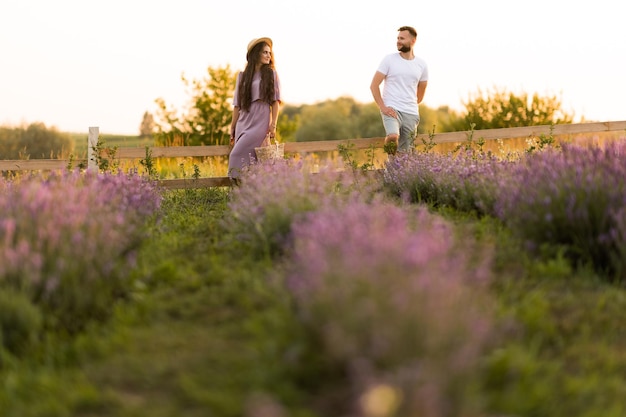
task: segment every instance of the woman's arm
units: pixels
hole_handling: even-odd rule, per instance
[[[281,101],[281,91],[280,80],[276,71],[277,70],[273,70],[274,84],[274,100],[271,105],[271,113],[270,124],[268,132],[272,138],[276,136],[276,127],[278,122],[278,118]]]
[[[280,105],[280,101],[276,100],[272,103],[271,110],[271,117],[270,124],[268,132],[272,138],[276,136],[276,130],[278,119]]]
[[[231,124],[230,129],[230,146],[234,145],[235,137],[235,132],[237,121],[239,117],[239,106],[234,106],[233,108],[233,112]]]

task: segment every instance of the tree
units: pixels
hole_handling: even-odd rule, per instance
[[[168,106],[162,98],[154,100],[158,104],[156,127],[156,142],[163,145],[225,145],[229,143],[230,131],[230,123],[232,115],[232,100],[236,79],[236,74],[228,66],[215,68],[207,67],[208,76],[200,79],[188,80],[183,74],[181,78],[190,96],[188,107],[181,114],[175,109]]]
[[[34,159],[63,158],[70,154],[73,150],[73,142],[69,134],[59,132],[55,127],[47,128],[44,123],[36,122],[28,125],[14,128],[10,128],[4,127],[0,128],[0,154],[5,159]]]
[[[343,100],[326,101],[318,104],[303,106],[301,114],[301,124],[295,135],[297,141],[315,141],[344,139],[350,137],[349,120],[352,109],[353,103],[344,98]]]
[[[458,113],[446,106],[441,106],[436,109],[421,105],[420,106],[420,122],[418,128],[418,133],[423,134],[449,132],[457,130],[465,130],[463,129],[457,129],[456,126],[465,126],[465,119]]]
[[[381,137],[385,136],[385,132],[381,116],[380,110],[374,101],[370,103],[360,105],[356,115],[355,138],[364,138]]]
[[[155,129],[155,124],[153,115],[150,112],[146,111],[143,116],[142,121],[140,125],[140,137],[152,137]]]
[[[284,142],[295,142],[295,133],[298,129],[300,125],[300,116],[299,112],[292,113],[281,111],[278,118],[277,128],[278,140]],[[291,106],[285,106],[284,110],[296,109],[295,107]]]
[[[469,130],[472,125],[475,130],[488,129],[557,124],[572,123],[573,117],[562,110],[561,100],[554,96],[541,97],[536,93],[531,97],[526,93],[522,93],[518,96],[504,89],[495,87],[490,91],[484,92],[479,89],[477,93],[469,98],[464,104],[467,114],[455,124],[456,130]]]
[[[330,140],[370,137],[379,137],[384,135],[380,114],[375,104],[371,103],[366,105],[356,102],[352,97],[340,97],[340,98],[311,105],[305,105],[301,107],[299,128],[295,131],[295,137],[297,141],[307,141]]]
[[[279,120],[279,132],[283,140],[309,141],[343,139],[384,137],[385,133],[379,108],[373,101],[365,104],[357,102],[350,97],[342,97],[335,100],[329,100],[309,105],[294,106],[286,105],[281,111],[281,116]],[[420,104],[420,114],[421,118],[417,133],[430,133],[435,127],[437,133],[450,131],[454,130],[453,122],[461,117],[446,106],[442,106],[435,110]],[[285,128],[288,133],[284,136]],[[290,139],[283,139],[286,135]]]

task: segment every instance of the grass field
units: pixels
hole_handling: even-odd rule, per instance
[[[100,134],[101,139],[107,147],[139,147],[154,146],[154,142],[152,138],[127,135],[120,135]],[[74,143],[75,154],[77,159],[86,158],[88,146],[88,134],[76,133],[69,133],[70,136]]]
[[[111,320],[95,324],[76,337],[48,333],[33,354],[19,359],[4,355],[0,363],[0,414],[4,417],[176,417],[181,416],[312,417],[350,415],[351,407],[363,407],[362,416],[401,417],[416,415],[462,417],[623,417],[626,413],[626,291],[622,281],[611,282],[584,265],[575,267],[558,252],[545,247],[543,256],[531,256],[520,239],[496,219],[446,207],[426,206],[431,214],[453,226],[454,235],[465,239],[448,266],[463,275],[462,260],[475,246],[492,248],[491,280],[485,295],[492,300],[494,338],[472,363],[471,379],[457,371],[469,363],[456,363],[434,350],[408,354],[420,367],[400,356],[381,356],[376,363],[379,383],[369,390],[357,383],[371,346],[388,336],[412,346],[455,323],[445,311],[471,316],[471,304],[445,305],[446,296],[433,303],[431,314],[415,322],[428,328],[411,327],[405,332],[398,321],[384,322],[387,313],[371,316],[376,320],[358,323],[377,304],[357,303],[359,299],[386,301],[393,293],[393,275],[381,275],[381,292],[367,293],[359,286],[354,304],[325,303],[333,322],[345,324],[344,332],[324,340],[326,326],[302,315],[302,307],[282,282],[296,260],[290,246],[272,246],[273,239],[288,226],[301,217],[296,210],[311,210],[315,191],[323,200],[328,193],[312,185],[308,190],[285,187],[297,174],[260,177],[255,187],[199,189],[164,191],[159,221],[150,221],[132,273],[136,283],[130,297],[116,304]],[[396,228],[375,237],[363,234],[360,227],[378,222],[365,221],[352,210],[334,214],[335,225],[348,224],[357,232],[341,254],[325,259],[312,249],[306,253],[311,263],[298,265],[299,277],[328,262],[354,261],[338,276],[332,275],[328,291],[319,295],[332,298],[347,291],[341,282],[360,277],[349,273],[377,256],[383,261],[399,237],[408,236]],[[420,394],[405,389],[403,398],[389,386],[420,374],[423,369],[431,378],[416,385],[425,387],[428,398],[447,398],[447,402],[410,403],[407,397]],[[347,241],[351,230],[335,227],[321,240],[322,247]],[[352,249],[371,239],[375,242],[371,256],[352,259]],[[473,333],[447,340],[445,347],[472,348]],[[352,345],[350,336],[368,335],[371,328],[377,329],[376,337]],[[430,413],[400,413],[398,403],[406,408],[432,407]],[[263,217],[246,218],[242,212],[258,213],[258,201],[264,201]],[[353,353],[341,357],[343,347],[357,346]],[[232,228],[237,221],[247,222],[254,227]],[[312,317],[324,318],[323,311],[310,310]],[[327,215],[317,219],[323,227]],[[462,384],[454,385],[453,374]],[[426,274],[441,279],[448,276]],[[409,204],[408,211],[419,209]]]
[[[82,226],[91,219],[88,237],[100,236],[112,254],[124,236],[119,210],[133,206],[141,186],[123,196],[125,189],[94,188],[93,201],[84,204],[84,192],[60,188],[55,200],[44,200],[55,193],[23,192],[28,209],[12,205],[15,199],[0,200],[23,224],[1,221],[0,304],[0,417],[169,417],[180,416],[311,417],[356,415],[366,417],[622,417],[626,416],[626,261],[626,253],[625,168],[618,157],[624,148],[616,144],[612,151],[577,149],[526,155],[533,166],[503,164],[500,171],[481,170],[481,157],[449,158],[433,154],[418,154],[387,164],[386,174],[359,175],[359,169],[343,171],[350,180],[333,170],[310,175],[277,163],[262,167],[238,188],[159,190],[162,201],[157,217],[139,216],[143,229],[128,265],[130,288],[119,297],[104,303],[90,284],[115,281],[102,252],[80,243]],[[28,339],[22,332],[37,328],[37,308],[9,287],[19,277],[20,265],[66,268],[90,259],[69,279],[69,297],[94,296],[112,315],[91,322],[78,333],[48,330]],[[106,220],[101,225],[88,209],[98,201]],[[122,143],[144,146],[133,137],[111,137],[107,144]],[[505,216],[498,217],[495,200],[510,201]],[[59,317],[81,317],[94,309],[89,306],[77,316],[70,307]],[[23,291],[30,289],[32,272],[25,269]],[[457,277],[467,278],[472,286],[455,286]],[[58,240],[37,246],[46,233]],[[32,240],[13,238],[28,229]],[[55,307],[65,299],[42,298]],[[91,275],[100,259],[104,273]],[[390,195],[381,191],[397,186],[399,191]],[[18,257],[33,247],[35,256]],[[30,341],[29,349],[20,349],[21,341]]]

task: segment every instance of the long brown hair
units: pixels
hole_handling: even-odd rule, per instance
[[[267,45],[269,46],[266,42],[260,42],[252,48],[248,55],[248,62],[242,74],[238,93],[238,97],[241,109],[245,111],[249,111],[252,101],[252,95],[251,86],[256,67],[260,60],[263,48]],[[261,100],[270,104],[274,101],[275,94],[274,77],[274,56],[270,46],[270,63],[262,65],[260,70],[261,74],[260,93]]]

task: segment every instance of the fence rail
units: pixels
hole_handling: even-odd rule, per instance
[[[431,138],[434,144],[465,142],[470,137],[487,140],[538,137],[542,135],[552,135],[556,136],[621,131],[626,131],[626,121],[609,121],[603,122],[520,127],[441,133],[436,134]],[[302,154],[331,151],[336,151],[340,145],[351,146],[355,149],[379,148],[383,146],[384,137],[373,138],[285,143],[285,154]],[[231,147],[224,145],[215,146],[195,146],[153,147],[149,148],[151,158],[204,157],[227,156]],[[69,165],[70,161],[66,159],[53,160],[49,159],[36,159],[31,160],[0,160],[0,171],[56,170],[65,168]],[[168,188],[177,188],[215,186],[228,186],[230,183],[227,177],[212,177],[193,179],[169,179],[160,181],[162,186]],[[99,127],[90,127],[88,139],[88,160],[74,160],[73,164],[84,164],[94,169],[95,160],[93,153],[97,144],[99,133]],[[146,148],[122,148],[117,149],[116,158],[123,159],[139,159],[146,157]],[[430,140],[428,134],[420,134],[417,138],[418,143],[422,140]]]

